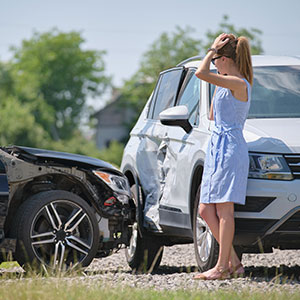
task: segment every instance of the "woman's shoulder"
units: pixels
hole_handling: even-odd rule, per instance
[[[251,87],[251,85],[247,79],[243,77],[244,78],[240,78],[243,80],[244,80],[244,81],[248,87]]]

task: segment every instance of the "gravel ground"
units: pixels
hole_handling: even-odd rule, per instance
[[[197,271],[193,245],[178,245],[170,247],[165,247],[162,261],[158,271],[154,274],[134,275],[126,264],[124,249],[108,257],[101,259],[95,259],[86,272],[86,277],[80,279],[89,284],[96,281],[99,283],[112,284],[116,283],[133,287],[143,288],[147,287],[160,290],[165,289],[188,289],[199,288],[209,290],[214,290],[220,288],[241,290],[246,288],[249,289],[263,289],[286,288],[291,291],[296,290],[300,292],[300,250],[287,250],[283,251],[277,250],[269,254],[244,254],[242,260],[245,267],[246,275],[244,278],[233,279],[221,281],[195,281],[193,278]]]
[[[100,259],[95,259],[89,267],[82,274],[82,276],[66,277],[64,280],[83,283],[89,286],[96,284],[106,286],[113,286],[117,285],[142,288],[153,288],[159,290],[190,289],[215,290],[220,288],[225,289],[234,289],[238,291],[243,289],[260,290],[286,289],[290,291],[300,291],[300,250],[287,250],[283,251],[277,250],[269,254],[243,254],[243,263],[245,267],[246,277],[242,278],[219,281],[197,281],[193,280],[197,270],[193,247],[192,243],[187,245],[178,245],[170,247],[165,247],[162,261],[158,271],[154,274],[132,274],[131,270],[126,263],[124,249],[108,257]]]

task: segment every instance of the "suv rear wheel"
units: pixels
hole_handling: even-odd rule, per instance
[[[216,240],[213,236],[206,222],[201,218],[199,214],[200,198],[200,186],[199,186],[196,197],[193,215],[193,237],[194,241],[195,255],[199,270],[203,272],[214,267],[216,265],[218,258],[219,246]]]
[[[65,270],[79,266],[88,266],[96,254],[99,242],[99,230],[95,214],[87,202],[77,195],[69,192],[57,190],[38,193],[30,198],[21,205],[16,217],[14,227],[14,234],[17,239],[16,258],[20,265],[32,268],[38,268],[42,265],[49,269],[56,270]]]

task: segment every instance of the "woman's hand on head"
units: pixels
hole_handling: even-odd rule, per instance
[[[229,34],[223,33],[221,34],[217,37],[213,43],[211,48],[215,48],[217,50],[221,49],[224,45],[228,43],[229,40],[228,35]]]

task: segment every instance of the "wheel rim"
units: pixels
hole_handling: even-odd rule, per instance
[[[36,257],[41,263],[53,269],[63,270],[69,268],[73,268],[82,262],[88,256],[93,244],[93,227],[90,218],[83,208],[73,202],[66,200],[55,200],[42,207],[35,216],[31,225],[30,236],[31,246]]]
[[[204,264],[209,259],[212,247],[212,243],[213,239],[212,234],[206,222],[198,215],[197,217],[196,226],[196,234],[197,244],[198,254],[200,259]]]
[[[137,223],[134,223],[132,227],[132,232],[130,240],[130,243],[127,249],[128,251],[128,255],[131,259],[133,257],[136,251],[137,244],[138,232],[138,227]]]

